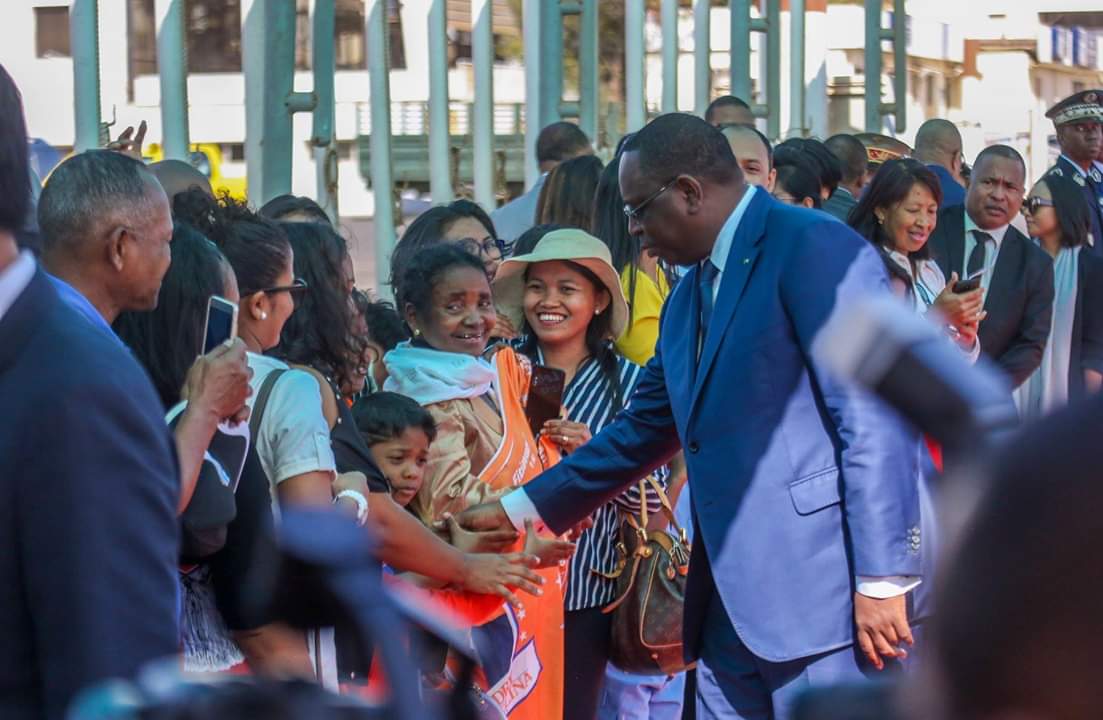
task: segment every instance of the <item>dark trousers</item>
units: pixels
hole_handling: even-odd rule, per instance
[[[603,614],[600,607],[565,612],[564,659],[565,680],[564,685],[564,718],[571,720],[592,720],[596,715],[610,649],[611,616]]]

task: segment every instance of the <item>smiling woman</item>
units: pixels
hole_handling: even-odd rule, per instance
[[[473,505],[495,499],[530,480],[559,460],[559,448],[542,435],[534,436],[525,417],[524,401],[531,382],[531,363],[506,346],[483,352],[496,318],[491,290],[480,259],[453,244],[438,244],[411,256],[400,279],[398,304],[415,337],[384,356],[389,375],[383,389],[408,396],[428,410],[437,428],[437,437],[429,449],[423,483],[408,507],[428,525]],[[545,582],[543,597],[526,598],[524,612],[500,617],[474,630],[488,684],[485,688],[510,718],[562,717],[562,642],[564,573],[556,566],[539,571]]]

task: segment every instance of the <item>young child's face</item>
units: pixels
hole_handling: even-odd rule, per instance
[[[371,446],[372,457],[380,468],[392,487],[392,497],[400,506],[406,506],[416,495],[422,485],[430,442],[425,432],[419,428],[411,427],[405,429],[402,434],[395,438],[377,443]]]

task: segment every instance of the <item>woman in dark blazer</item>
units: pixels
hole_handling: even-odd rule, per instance
[[[1053,258],[1054,285],[1053,322],[1041,364],[1014,394],[1023,420],[1033,419],[1098,390],[1103,384],[1103,259],[1090,252],[1081,252],[1090,239],[1090,220],[1089,209],[1075,179],[1057,169],[1044,176],[1032,189],[1022,206],[1030,234],[1034,241]]]

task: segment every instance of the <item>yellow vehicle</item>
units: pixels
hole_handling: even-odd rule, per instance
[[[194,167],[207,176],[216,195],[227,193],[236,199],[243,201],[247,199],[246,177],[227,177],[222,175],[222,152],[219,145],[210,143],[193,143],[191,149],[189,161]],[[150,162],[157,162],[163,160],[163,149],[158,143],[150,143],[143,152],[143,157]]]

